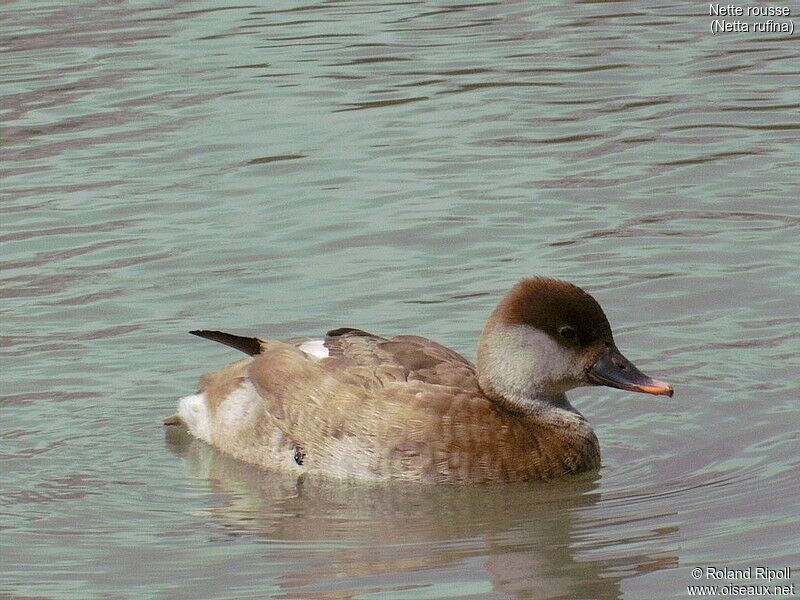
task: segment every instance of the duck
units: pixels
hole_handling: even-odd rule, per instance
[[[264,468],[353,480],[381,481],[398,480],[443,484],[502,483],[548,479],[597,470],[601,465],[599,441],[587,419],[571,405],[565,393],[580,386],[606,386],[632,392],[673,396],[672,385],[645,375],[617,349],[608,319],[596,299],[573,283],[545,277],[521,279],[503,298],[491,314],[479,338],[476,363],[434,341],[414,334],[385,337],[350,327],[334,329],[319,338],[297,338],[284,341],[235,335],[216,330],[193,330],[190,334],[224,344],[248,356],[201,377],[197,392],[180,399],[177,413],[164,421],[167,426],[184,426],[191,435],[235,458]]]

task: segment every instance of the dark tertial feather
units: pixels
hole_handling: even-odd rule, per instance
[[[251,356],[253,356],[261,353],[261,343],[258,338],[239,336],[219,331],[201,330],[194,330],[189,332],[190,334],[207,339],[218,342],[243,352]]]

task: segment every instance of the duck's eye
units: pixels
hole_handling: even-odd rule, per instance
[[[558,331],[560,336],[565,339],[570,341],[574,341],[577,336],[576,331],[572,327],[568,326],[562,326]]]

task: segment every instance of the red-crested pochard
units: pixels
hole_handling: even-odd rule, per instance
[[[600,465],[599,443],[589,423],[568,401],[564,392],[579,386],[604,385],[630,391],[672,396],[672,386],[642,374],[616,347],[607,317],[593,297],[572,283],[540,277],[522,280],[504,297],[489,319],[479,340],[477,366],[454,351],[423,337],[404,335],[386,338],[353,328],[333,329],[322,339],[280,341],[237,336],[216,331],[191,331],[193,335],[215,340],[251,355],[201,378],[198,393],[180,399],[178,413],[164,422],[170,425],[183,424],[196,437],[237,458],[260,466],[349,478],[376,480],[396,479],[440,483],[504,482],[543,479],[595,469]]]

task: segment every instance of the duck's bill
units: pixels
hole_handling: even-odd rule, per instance
[[[658,395],[673,396],[673,386],[665,382],[651,378],[640,371],[614,347],[608,347],[588,372],[588,378],[592,383],[630,391]]]

